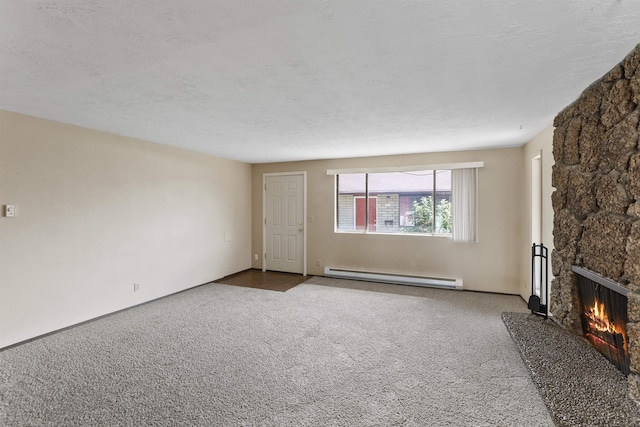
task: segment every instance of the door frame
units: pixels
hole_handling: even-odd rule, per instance
[[[531,158],[531,239],[532,243],[538,244],[542,243],[542,172],[542,156],[541,152]]]
[[[262,254],[261,259],[262,271],[266,273],[266,253],[267,249],[266,234],[266,177],[281,176],[302,175],[303,179],[303,262],[303,276],[307,276],[307,195],[307,171],[295,171],[293,172],[285,172],[263,173],[262,188]]]
[[[542,163],[542,150],[541,150],[531,158],[530,209],[530,217],[531,221],[530,228],[530,234],[531,244],[542,244],[543,229],[542,210],[543,202]],[[531,267],[533,271],[531,275],[534,281],[532,285],[532,292],[539,291],[541,303],[548,305],[549,297],[549,283],[546,287],[546,294],[542,296],[542,284],[539,290],[537,286],[540,282],[540,278],[541,270],[539,266],[542,262],[542,258],[536,257],[532,263]]]

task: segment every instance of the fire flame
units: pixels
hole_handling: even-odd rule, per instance
[[[618,334],[623,332],[618,329],[614,323],[609,321],[608,316],[606,312],[604,303],[601,303],[596,300],[592,308],[591,306],[587,311],[587,315],[591,321],[591,325],[600,332],[604,332],[612,334]]]
[[[628,338],[626,332],[626,326],[624,321],[619,325],[609,319],[605,304],[600,302],[596,297],[593,306],[584,306],[583,311],[584,318],[588,323],[588,330],[585,330],[585,336],[594,346],[619,367],[625,364],[624,360],[628,360],[629,351],[628,346]]]

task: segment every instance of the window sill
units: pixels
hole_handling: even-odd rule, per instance
[[[338,230],[334,230],[334,234],[355,235],[365,235],[388,236],[396,236],[419,237],[427,237],[448,238],[452,238],[452,234],[423,233],[396,232],[378,232],[356,231]]]

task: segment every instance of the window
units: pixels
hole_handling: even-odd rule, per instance
[[[417,170],[411,171],[365,173],[337,173],[337,197],[336,230],[341,231],[361,231],[383,233],[452,234],[451,195],[451,170]]]

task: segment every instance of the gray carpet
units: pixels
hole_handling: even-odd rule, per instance
[[[0,424],[8,426],[179,425],[233,426],[552,426],[553,422],[500,316],[503,311],[525,311],[525,304],[519,297],[345,281],[317,277],[285,293],[216,284],[206,285],[88,323],[0,352]]]
[[[524,361],[531,371],[532,376],[557,424],[561,426],[618,426],[623,427],[640,426],[640,406],[629,397],[627,391],[627,380],[623,373],[605,358],[585,340],[563,329],[550,319],[519,313],[503,313],[503,320],[521,352]]]

